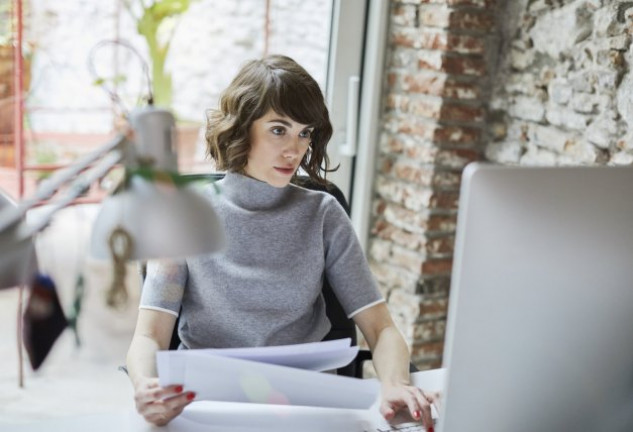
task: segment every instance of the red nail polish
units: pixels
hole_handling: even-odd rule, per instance
[[[434,432],[434,428],[435,427],[431,426],[427,428],[427,432]]]
[[[192,400],[195,398],[196,394],[193,392],[191,392],[186,395],[188,396],[186,396],[188,400]]]
[[[181,393],[183,390],[183,386],[179,385],[174,388],[174,391],[177,393]]]
[[[417,410],[413,412],[413,415],[415,419],[419,419],[421,415],[420,411]]]

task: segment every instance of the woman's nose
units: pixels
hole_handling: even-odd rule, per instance
[[[296,137],[298,138],[292,138],[290,139],[288,144],[285,148],[283,154],[284,157],[290,159],[295,157],[299,154],[300,150],[300,141],[299,143],[300,138]]]

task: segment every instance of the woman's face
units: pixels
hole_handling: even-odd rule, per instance
[[[288,117],[280,115],[271,109],[263,116],[252,123],[250,130],[250,136],[251,140],[247,163],[244,169],[247,175],[276,187],[284,187],[289,184],[309,146],[313,128],[296,122]]]

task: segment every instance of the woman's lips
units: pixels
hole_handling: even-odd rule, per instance
[[[289,168],[275,167],[275,170],[285,175],[291,175],[294,173],[295,169],[292,167]]]

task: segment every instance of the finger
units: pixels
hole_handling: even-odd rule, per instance
[[[388,420],[392,419],[395,415],[395,411],[394,409],[389,402],[385,401],[383,401],[380,406],[380,412],[383,417],[387,420]]]
[[[172,385],[164,388],[163,387],[163,392],[160,398],[163,399],[170,399],[177,396],[184,394],[182,393],[184,389],[182,385]]]
[[[166,409],[164,403],[161,401],[155,401],[157,402],[147,404],[143,406],[141,412],[145,418],[155,424],[156,420],[166,416]]]
[[[172,397],[179,394],[183,391],[183,385],[172,385],[167,387],[153,386],[149,387],[147,391],[136,394],[137,406],[138,406],[140,402],[141,405],[149,404],[162,399]]]
[[[149,415],[144,416],[145,420],[148,422],[153,424],[157,426],[164,426],[176,416],[170,416],[169,414],[165,413],[154,413]]]
[[[162,403],[165,409],[170,411],[181,410],[187,405],[193,401],[195,397],[195,393],[191,392],[186,393],[171,398],[163,400]]]
[[[170,413],[173,411],[179,409],[182,405],[183,407],[189,402],[188,394],[181,394],[181,395],[166,399],[158,399],[142,405],[137,410],[145,416],[160,416],[166,413]]]
[[[388,420],[393,418],[399,409],[407,405],[405,401],[401,399],[394,399],[393,397],[383,396],[381,400],[380,411],[384,418]]]
[[[433,400],[429,395],[429,393],[423,392],[421,389],[415,388],[413,392],[413,395],[416,400],[418,406],[420,410],[420,416],[417,418],[420,419],[425,406],[429,406],[429,411]]]
[[[183,405],[181,406],[177,409],[173,410],[174,417],[176,417],[180,415],[184,410],[184,408],[192,401],[188,401]]]
[[[154,388],[149,390],[140,391],[135,394],[135,401],[138,408],[141,409],[145,406],[152,404],[161,398],[162,390],[161,388]]]
[[[421,419],[422,423],[428,432],[433,432],[434,430],[433,425],[433,421],[431,413],[431,405],[427,399],[423,394],[420,394],[420,398],[416,398],[420,409],[416,418],[415,413],[413,417],[419,420]]]
[[[420,389],[415,388],[408,392],[405,400],[407,407],[412,417],[416,420],[421,420],[425,426],[428,426],[427,419],[425,418],[427,413],[430,421],[430,405],[423,393]]]
[[[147,405],[143,411],[143,415],[148,422],[158,425],[165,425],[175,417],[182,413],[185,407],[193,401],[195,397],[195,393],[189,392],[169,399],[159,400],[154,403]]]

